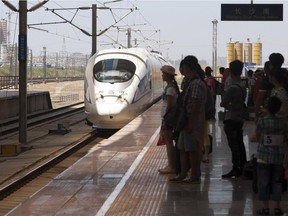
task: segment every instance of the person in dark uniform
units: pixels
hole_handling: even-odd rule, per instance
[[[232,170],[221,176],[223,178],[241,177],[243,168],[247,161],[246,155],[246,151],[243,140],[243,135],[244,113],[244,103],[246,96],[246,89],[243,82],[241,80],[241,76],[243,68],[243,62],[236,60],[230,63],[230,74],[232,81],[232,83],[223,97],[220,106],[225,108],[226,112],[224,122],[224,130],[227,138],[228,144],[232,154]]]

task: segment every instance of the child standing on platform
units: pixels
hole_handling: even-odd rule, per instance
[[[257,211],[257,215],[269,215],[270,213],[269,200],[271,200],[274,205],[274,215],[283,215],[283,212],[280,206],[281,197],[282,193],[283,171],[284,147],[284,139],[286,139],[287,131],[287,127],[284,121],[274,115],[280,110],[282,102],[277,97],[273,96],[269,98],[267,105],[267,110],[268,114],[264,117],[260,118],[256,126],[256,137],[258,141],[258,146],[257,150],[258,154],[257,161],[257,176],[258,194],[259,200],[262,200],[263,207]]]

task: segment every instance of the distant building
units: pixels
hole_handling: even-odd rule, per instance
[[[5,20],[0,20],[0,45],[6,45],[7,43],[7,21]]]
[[[7,21],[5,20],[0,20],[0,61],[3,62],[4,62],[7,57]]]

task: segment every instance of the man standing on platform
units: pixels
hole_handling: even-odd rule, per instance
[[[205,69],[205,77],[206,75],[205,81],[212,94],[213,98],[213,103],[214,109],[213,109],[214,111],[212,119],[216,120],[215,119],[216,109],[216,104],[217,88],[217,81],[212,75],[213,70],[212,70],[210,66],[207,66]]]
[[[222,175],[222,178],[227,178],[238,177],[242,175],[242,171],[244,166],[247,161],[246,155],[246,151],[243,140],[243,135],[244,113],[244,104],[246,96],[246,89],[244,85],[241,81],[241,76],[243,68],[243,62],[236,60],[230,63],[230,74],[232,83],[223,97],[220,106],[225,108],[226,112],[224,122],[224,129],[227,138],[228,144],[232,154],[232,170],[226,174]]]

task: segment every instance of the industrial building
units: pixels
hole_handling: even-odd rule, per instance
[[[238,60],[243,61],[245,65],[249,66],[250,65],[262,65],[262,44],[259,38],[257,42],[253,43],[252,44],[248,38],[247,42],[243,43],[238,41],[232,42],[232,40],[229,40],[231,41],[227,43],[227,66],[229,66],[229,63],[233,61],[234,60]]]

